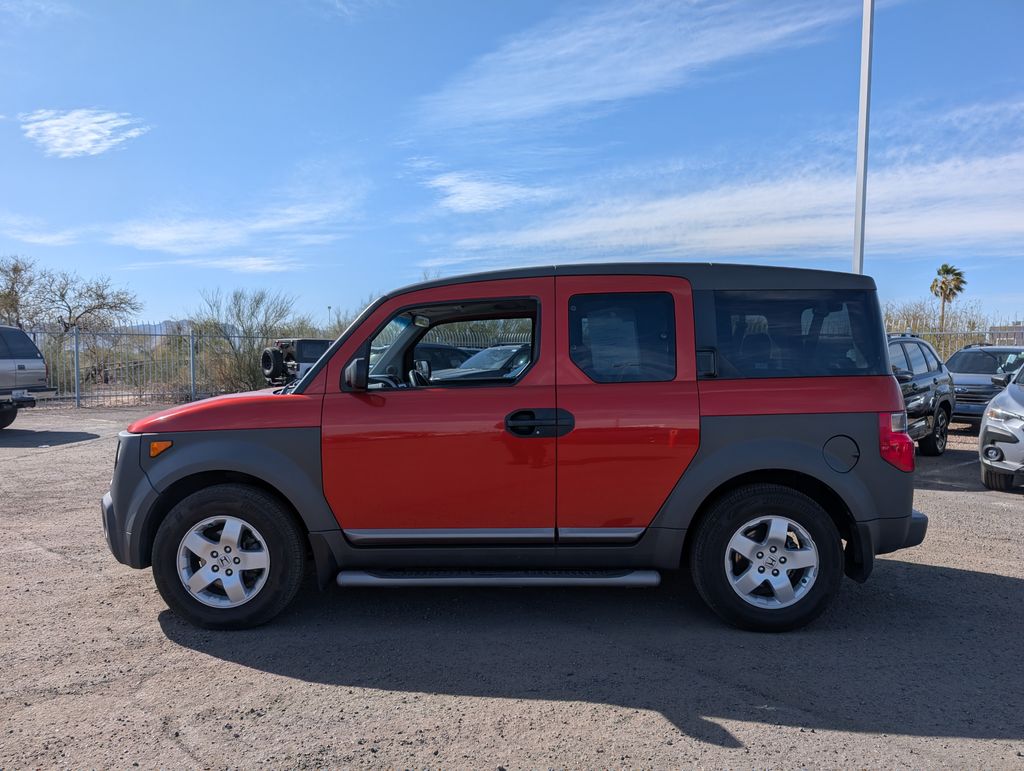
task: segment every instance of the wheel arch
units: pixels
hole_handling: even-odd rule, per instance
[[[158,494],[147,515],[142,521],[142,527],[139,537],[139,552],[145,559],[147,564],[151,564],[153,546],[158,529],[169,513],[175,506],[190,495],[203,489],[223,484],[239,484],[254,488],[266,493],[279,502],[302,532],[308,534],[309,530],[293,502],[278,489],[265,480],[247,473],[233,470],[217,469],[198,472],[179,478]]]

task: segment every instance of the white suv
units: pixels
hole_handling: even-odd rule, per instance
[[[993,384],[1006,387],[990,401],[984,413],[980,429],[979,456],[980,454],[982,482],[989,489],[1008,490],[1016,484],[1024,484],[1024,366],[1014,374],[992,376]]]
[[[55,391],[48,386],[48,369],[42,354],[25,332],[16,327],[0,326],[0,429],[8,427],[15,419],[20,408],[34,406],[37,399],[53,396]]]

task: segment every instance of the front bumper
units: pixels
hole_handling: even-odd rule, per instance
[[[151,509],[158,495],[141,467],[140,458],[141,436],[123,431],[119,435],[119,442],[114,472],[109,491],[103,496],[100,506],[102,525],[106,542],[113,556],[120,562],[135,568],[147,567],[150,563],[150,555],[146,547],[145,516]]]
[[[950,420],[954,422],[959,421],[972,423],[981,421],[983,415],[988,405],[987,401],[983,403],[965,402],[957,401]]]

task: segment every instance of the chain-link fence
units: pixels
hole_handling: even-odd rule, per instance
[[[275,339],[197,334],[183,325],[172,329],[160,325],[98,332],[72,331],[28,331],[46,359],[50,386],[58,391],[55,398],[41,403],[50,406],[127,406],[184,402],[218,394],[266,387],[260,367],[260,352]],[[1017,322],[978,330],[889,330],[895,333],[913,332],[932,344],[944,360],[967,344],[1024,345],[1024,325]],[[432,332],[431,341],[475,350],[499,343],[529,343],[529,331],[511,330],[474,335],[473,329],[458,329],[453,325]]]

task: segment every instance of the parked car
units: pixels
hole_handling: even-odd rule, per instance
[[[151,566],[161,596],[179,617],[208,628],[245,628],[269,621],[293,600],[311,556],[321,586],[653,586],[662,572],[687,566],[703,599],[723,619],[744,628],[775,631],[796,628],[819,616],[838,591],[843,574],[864,582],[878,554],[918,545],[926,535],[927,517],[912,508],[914,451],[899,385],[890,370],[875,283],[870,277],[824,271],[709,264],[604,264],[522,269],[450,278],[403,289],[372,303],[293,388],[219,397],[176,407],[136,421],[120,434],[111,488],[102,501],[102,521],[109,548],[118,560],[137,569]],[[530,362],[513,378],[428,381],[415,365],[415,346],[432,328],[499,325],[531,329]]]
[[[532,358],[530,344],[499,344],[481,350],[469,356],[455,368],[437,370],[432,372],[431,379],[437,381],[446,380],[469,379],[485,380],[489,379],[515,377],[520,370],[529,364]]]
[[[261,355],[261,369],[268,385],[284,386],[300,378],[326,352],[333,340],[327,339],[303,338],[301,339],[281,339],[274,341],[273,345],[264,349]]]
[[[950,419],[955,410],[956,400],[951,374],[930,344],[912,334],[889,335],[888,351],[893,372],[900,384],[908,417],[908,434],[917,442],[920,454],[934,456],[942,455],[946,449]]]
[[[1024,346],[1013,346],[970,345],[953,354],[945,363],[953,376],[956,399],[956,408],[953,414],[953,421],[979,424],[990,400],[1003,389],[993,382],[993,376],[1016,372],[1024,363]]]
[[[52,397],[56,391],[48,386],[48,368],[42,354],[27,334],[17,327],[0,325],[0,429],[10,426],[16,418],[19,410],[36,405],[36,400]]]
[[[1003,374],[991,376],[993,384],[1003,389],[988,404],[981,421],[979,448],[982,481],[985,487],[996,490],[1009,490],[1015,485],[1024,484],[1024,368],[1019,368],[1015,375]]]

